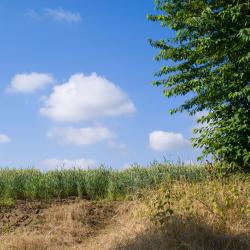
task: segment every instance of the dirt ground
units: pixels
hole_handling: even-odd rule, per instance
[[[73,198],[62,200],[56,200],[46,203],[39,201],[18,201],[14,207],[10,208],[0,208],[0,250],[25,249],[31,250],[34,249],[89,249],[92,247],[86,245],[88,241],[93,239],[104,232],[113,222],[113,220],[118,214],[119,208],[124,205],[124,202],[115,201],[111,202],[91,202],[87,200],[81,200]],[[95,244],[93,241],[91,244]]]
[[[214,220],[210,224],[205,220],[192,217],[174,216],[169,221],[166,228],[162,228],[154,227],[148,216],[147,212],[148,207],[143,203],[137,200],[133,201],[109,201],[96,202],[72,197],[64,200],[55,200],[46,203],[38,201],[18,201],[15,206],[8,208],[0,207],[0,250],[113,250],[154,250],[177,249],[184,249],[191,250],[195,249],[214,250],[242,250],[249,249],[250,243],[247,232],[239,234],[226,233],[220,230],[216,230]]]

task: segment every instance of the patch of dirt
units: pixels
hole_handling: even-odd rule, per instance
[[[89,239],[97,236],[103,232],[108,227],[112,224],[113,218],[119,213],[119,207],[125,202],[112,201],[114,202],[96,202],[71,198],[72,199],[59,200],[55,200],[48,203],[42,203],[39,201],[27,202],[29,201],[18,201],[13,208],[2,208],[0,212],[0,243],[0,250],[13,249],[17,250],[28,249],[28,250],[39,249],[69,249],[72,247],[80,247],[80,249],[87,249],[80,246],[89,240]]]
[[[0,207],[0,235],[8,233],[13,232],[20,228],[25,228],[29,226],[34,227],[41,222],[43,211],[50,207],[57,205],[68,204],[73,204],[77,199],[73,197],[71,198],[59,200],[55,200],[48,202],[36,201],[32,201],[18,200],[13,207],[3,207],[5,206]]]
[[[38,218],[44,208],[44,206],[40,203],[42,202],[32,202],[18,201],[16,205],[12,208],[2,207],[0,213],[0,235],[3,234],[15,231],[17,228],[21,227],[25,227],[29,225],[33,220],[34,222],[34,218]]]

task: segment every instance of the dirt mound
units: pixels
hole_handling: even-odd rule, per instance
[[[74,197],[66,199],[58,200],[54,200],[49,202],[35,201],[30,201],[18,200],[15,205],[10,207],[2,206],[0,208],[0,235],[8,233],[13,232],[19,229],[26,228],[29,226],[35,227],[35,225],[40,223],[42,218],[43,211],[47,209],[56,205],[71,204],[75,202],[76,200]]]
[[[44,207],[41,202],[32,202],[18,201],[16,205],[12,208],[2,207],[0,211],[0,235],[6,233],[13,232],[18,228],[26,227],[27,226],[38,219]]]

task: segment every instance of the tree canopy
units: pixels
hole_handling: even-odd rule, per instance
[[[171,110],[171,114],[181,111],[188,111],[190,115],[194,115],[198,112],[206,110],[206,114],[197,120],[203,125],[194,130],[195,134],[193,141],[194,146],[202,148],[203,156],[211,154],[216,162],[225,163],[220,166],[229,166],[230,170],[236,169],[250,170],[250,83],[249,79],[250,69],[250,0],[155,0],[158,15],[148,15],[149,19],[160,23],[162,27],[167,27],[175,31],[174,36],[159,40],[150,40],[151,45],[160,50],[154,60],[161,61],[172,61],[172,64],[167,63],[156,73],[157,79],[153,85],[164,85],[164,95],[168,97],[191,94],[182,105]]]

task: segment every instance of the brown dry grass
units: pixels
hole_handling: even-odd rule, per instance
[[[101,202],[77,201],[66,204],[56,204],[45,209],[32,219],[37,222],[25,226],[17,227],[14,232],[6,233],[0,236],[0,250],[58,250],[69,249],[106,250],[111,249],[138,250],[142,249],[149,250],[173,249],[236,250],[250,249],[250,184],[248,179],[234,178],[223,180],[209,180],[198,183],[192,183],[180,180],[166,184],[154,190],[145,191],[141,196],[133,201],[113,202]]]
[[[130,235],[134,237],[128,237],[118,242],[115,249],[135,250],[138,249],[152,250],[171,249],[181,249],[228,250],[241,250],[250,249],[250,184],[249,179],[232,178],[221,180],[208,180],[198,183],[191,183],[184,181],[174,181],[163,186],[155,190],[148,191],[142,199],[141,211],[143,220],[140,223],[145,227],[139,232],[133,231],[133,225],[131,225]]]
[[[57,204],[46,209],[40,214],[36,216],[33,216],[33,223],[25,226],[26,227],[18,227],[12,232],[3,234],[0,238],[0,250],[32,250],[37,249],[42,250],[49,249],[53,250],[62,249],[66,249],[80,247],[81,243],[94,236],[101,230],[105,228],[110,219],[116,214],[117,207],[119,206],[119,202],[100,202],[96,203],[87,201],[76,202],[67,204]]]
[[[248,179],[234,178],[224,179],[208,180],[198,183],[189,183],[184,180],[176,181],[160,187],[155,190],[149,190],[144,193],[140,199],[121,207],[117,217],[113,219],[113,227],[107,232],[98,236],[94,239],[88,242],[85,249],[112,249],[135,250],[146,249],[144,250],[179,249],[230,250],[243,250],[250,249],[250,183]]]

